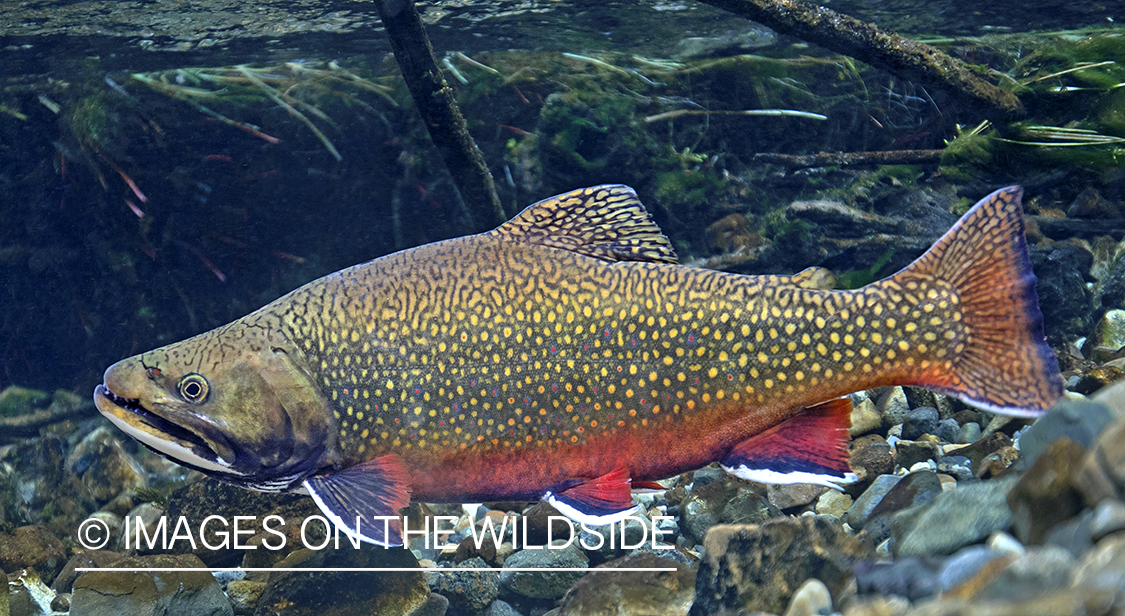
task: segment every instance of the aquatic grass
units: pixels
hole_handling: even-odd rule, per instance
[[[257,68],[246,65],[210,68],[185,68],[149,73],[134,73],[131,77],[155,91],[188,103],[207,116],[255,135],[272,143],[280,143],[279,139],[266,134],[257,126],[234,119],[215,110],[213,105],[223,103],[238,106],[254,105],[266,101],[272,102],[303,123],[336,160],[342,160],[342,156],[329,137],[314,123],[313,118],[339,129],[338,124],[313,101],[318,95],[371,107],[347,90],[356,89],[376,94],[396,108],[400,105],[391,95],[394,89],[362,77],[331,62],[323,66],[313,66],[300,62],[287,62],[275,67]]]
[[[1094,130],[1064,127],[1042,126],[1024,126],[1022,128],[1028,136],[1041,141],[1028,141],[994,137],[996,140],[1014,144],[1044,147],[1071,147],[1105,145],[1125,143],[1125,138],[1101,134]]]

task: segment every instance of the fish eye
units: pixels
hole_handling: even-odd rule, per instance
[[[191,404],[200,404],[205,401],[209,393],[209,384],[206,378],[198,374],[189,374],[182,378],[178,385],[179,394],[185,401]]]

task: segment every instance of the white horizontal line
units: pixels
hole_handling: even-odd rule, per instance
[[[447,572],[451,573],[479,571],[546,572],[674,572],[678,570],[674,567],[639,567],[599,568],[557,567],[520,567],[504,568],[498,567],[476,568],[439,568],[435,567],[421,568],[276,568],[263,567],[243,568],[105,568],[80,567],[75,569],[76,572],[129,572],[133,573],[156,572],[310,572]]]

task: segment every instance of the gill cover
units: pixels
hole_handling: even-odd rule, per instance
[[[334,451],[334,418],[297,349],[277,328],[238,321],[227,326],[114,364],[106,371],[104,384],[95,389],[96,406],[110,421],[149,447],[178,462],[239,485],[266,491],[282,491],[293,486],[323,463],[327,451]]]

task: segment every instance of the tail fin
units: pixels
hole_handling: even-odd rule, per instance
[[[1065,392],[1056,357],[1044,339],[1042,317],[1026,241],[1021,201],[1022,187],[1011,186],[992,193],[973,206],[959,221],[920,258],[890,279],[901,284],[918,277],[935,278],[951,284],[959,296],[967,339],[951,370],[930,374],[921,385],[956,396],[986,410],[1012,415],[1035,416],[1047,409]]]

